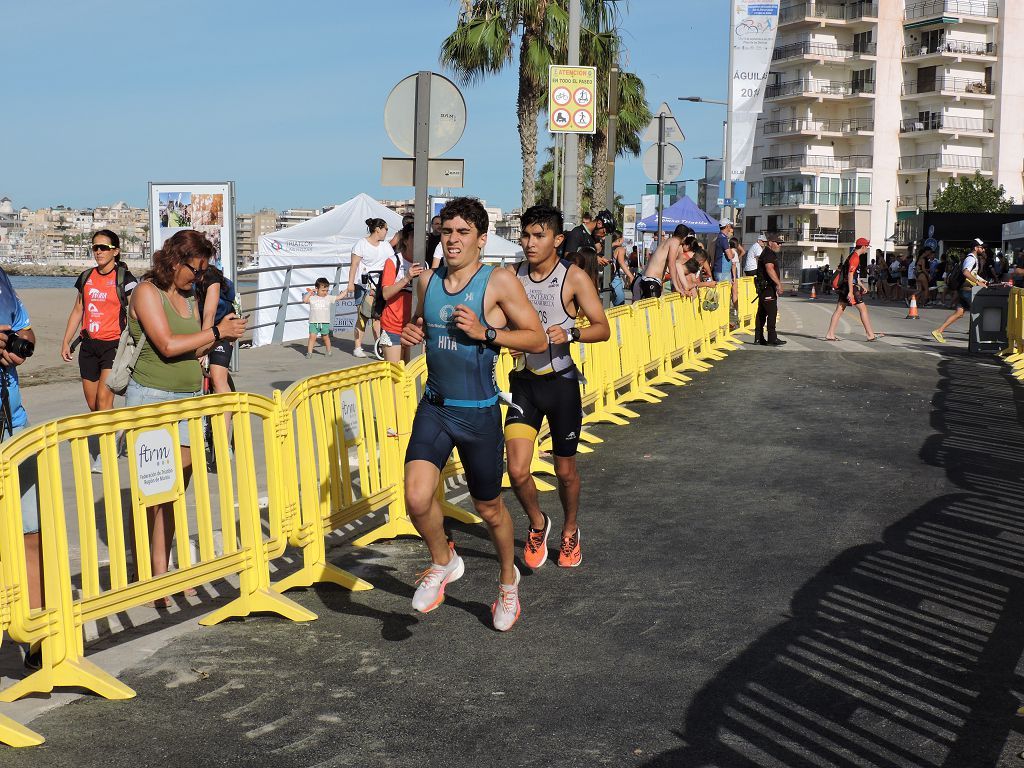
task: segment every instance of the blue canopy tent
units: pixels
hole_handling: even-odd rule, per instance
[[[717,234],[720,230],[719,223],[713,219],[687,196],[684,196],[663,211],[663,229],[670,232],[678,225],[683,224],[693,229],[696,233],[709,234]],[[657,214],[656,213],[639,221],[637,225],[637,230],[655,232],[657,229]]]

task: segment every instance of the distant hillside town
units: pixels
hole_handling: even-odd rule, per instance
[[[149,212],[144,208],[135,208],[124,202],[92,208],[75,209],[61,205],[33,210],[26,207],[17,208],[10,197],[0,197],[0,264],[17,266],[28,272],[32,267],[47,268],[72,267],[91,260],[89,249],[91,233],[101,229],[109,229],[119,234],[125,259],[148,259],[151,254]],[[299,223],[331,210],[334,204],[320,208],[276,210],[268,209],[235,215],[236,257],[241,267],[253,264],[258,250],[259,237]],[[487,207],[493,233],[514,241],[520,237],[520,210],[516,209],[506,214],[500,208]],[[400,214],[414,212],[414,200],[381,200],[382,204]]]

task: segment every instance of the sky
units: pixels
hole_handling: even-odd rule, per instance
[[[383,126],[383,108],[391,88],[406,76],[424,68],[449,75],[438,63],[439,44],[455,27],[459,4],[454,0],[391,0],[386,4],[342,0],[287,3],[258,0],[177,0],[173,4],[135,0],[3,0],[0,30],[0,196],[10,196],[16,207],[92,207],[120,201],[144,207],[148,181],[235,181],[239,211],[323,207],[365,192],[379,199],[413,197],[412,188],[380,186],[381,157],[398,155]],[[626,49],[622,66],[643,78],[652,110],[667,101],[686,135],[682,178],[702,177],[704,164],[694,156],[721,156],[724,107],[676,101],[680,95],[725,99],[727,77],[727,0],[620,0],[621,30]],[[514,61],[505,71],[475,85],[460,85],[467,104],[467,127],[461,142],[446,155],[465,159],[465,193],[507,210],[519,206],[522,170],[515,110],[517,79]],[[617,164],[616,190],[628,202],[638,202],[647,182],[638,157]],[[541,125],[540,143],[550,145],[550,136]]]

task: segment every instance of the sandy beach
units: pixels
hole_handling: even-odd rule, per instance
[[[59,358],[60,344],[75,297],[74,288],[60,289],[19,289],[19,294],[29,313],[37,339],[35,355],[18,369],[23,391],[23,400],[31,422],[37,424],[43,421],[84,412],[84,405],[77,361],[65,363]],[[282,390],[300,378],[365,362],[351,356],[352,341],[335,338],[335,354],[329,359],[322,354],[322,346],[309,361],[304,357],[305,340],[240,351],[240,371],[233,375],[237,389],[268,395],[276,389]]]

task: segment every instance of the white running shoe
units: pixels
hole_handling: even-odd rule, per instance
[[[359,358],[363,358],[367,357],[367,352],[360,346],[354,348],[353,352],[353,356]]]
[[[412,608],[422,613],[427,613],[437,608],[444,600],[444,595],[446,586],[462,577],[464,573],[464,561],[452,549],[452,556],[450,562],[446,565],[433,564],[419,575],[417,582],[418,586],[412,600]]]
[[[518,587],[520,580],[520,573],[517,567],[513,566],[515,573],[515,583],[511,585],[499,584],[499,593],[498,598],[492,606],[493,625],[496,630],[504,632],[510,630],[519,617],[521,610],[518,592]]]

